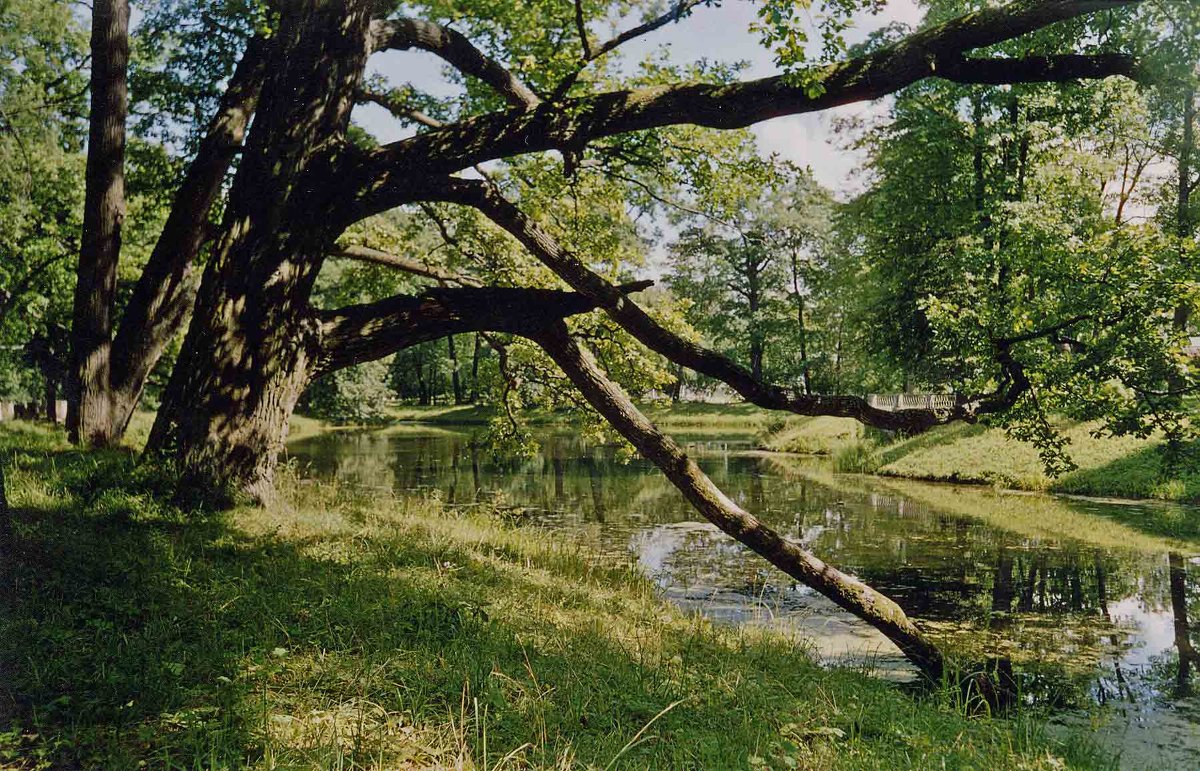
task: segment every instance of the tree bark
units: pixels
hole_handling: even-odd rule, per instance
[[[755,253],[755,249],[749,249],[744,256],[744,264],[746,284],[746,296],[748,304],[749,346],[751,377],[757,380],[763,380],[764,338],[762,321],[760,317],[762,264]]]
[[[794,295],[796,299],[798,330],[798,340],[800,352],[803,392],[807,395],[812,395],[811,376],[811,367],[808,356],[807,331],[805,319],[805,305],[799,274],[798,256],[794,247],[791,252],[791,263]]]
[[[194,304],[196,292],[194,266],[208,235],[210,213],[232,161],[241,146],[250,120],[254,113],[265,72],[266,40],[255,37],[248,45],[221,98],[220,104],[176,193],[168,217],[125,310],[113,346],[111,374],[111,408],[113,437],[123,436],[149,376],[166,346],[179,332]]]
[[[706,519],[789,575],[816,590],[886,635],[925,676],[936,681],[941,677],[945,664],[942,654],[892,600],[853,577],[841,572],[781,535],[728,498],[672,439],[661,432],[640,412],[624,392],[605,375],[592,358],[570,336],[564,323],[558,322],[532,335],[597,411],[647,458],[652,461]]]
[[[481,349],[481,335],[477,332],[474,336],[471,370],[471,380],[470,403],[477,403],[479,399],[479,382],[478,378]]]
[[[324,258],[347,223],[330,214],[339,210],[329,183],[330,159],[341,147],[371,44],[369,27],[375,3],[364,0],[302,0],[281,15],[267,62],[267,74],[253,130],[231,190],[225,218],[202,282],[195,315],[150,438],[151,450],[172,449],[186,474],[202,483],[242,489],[261,501],[270,498],[275,457],[284,442],[288,421],[318,356],[319,322],[306,312],[312,287]]]
[[[45,417],[47,421],[56,425],[59,421],[57,407],[58,393],[56,381],[46,378],[44,382],[43,394],[44,410]]]
[[[125,215],[124,160],[126,138],[129,7],[127,0],[94,0],[91,39],[91,106],[85,184],[84,220],[74,300],[68,424],[71,440],[89,446],[107,446],[113,439],[110,382],[113,310],[123,221]]]
[[[1184,98],[1182,135],[1178,156],[1177,201],[1176,224],[1177,235],[1182,239],[1190,239],[1196,230],[1192,219],[1191,206],[1193,157],[1195,152],[1196,93],[1194,88],[1189,84]],[[1174,318],[1174,327],[1180,334],[1187,334],[1193,307],[1186,303],[1182,303],[1176,307]]]

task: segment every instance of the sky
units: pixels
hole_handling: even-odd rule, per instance
[[[748,62],[743,78],[757,78],[779,73],[771,52],[762,46],[749,28],[756,15],[753,0],[727,0],[719,7],[700,7],[689,17],[624,46],[625,56],[635,62],[659,48],[665,48],[671,61],[682,65],[705,57],[711,61]],[[843,198],[861,187],[854,173],[863,160],[858,153],[844,147],[832,131],[835,119],[848,116],[869,117],[886,109],[886,100],[878,103],[849,105],[824,112],[779,118],[756,125],[753,129],[763,154],[777,153],[785,159],[810,168],[817,180]],[[443,76],[440,61],[430,53],[411,52],[388,52],[372,59],[372,68],[396,85],[409,82],[419,89],[438,95],[454,92]],[[922,16],[914,0],[889,0],[881,14],[863,18],[848,38],[852,44],[874,30],[895,21],[915,25]],[[404,128],[381,108],[369,105],[356,109],[355,120],[382,141],[391,141],[406,135]]]

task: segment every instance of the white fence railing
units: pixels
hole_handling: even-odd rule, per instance
[[[47,417],[47,409],[44,402],[25,402],[0,401],[0,422],[18,419],[39,420]],[[66,419],[67,407],[67,400],[55,400],[55,422],[64,423]]]
[[[956,406],[958,398],[956,394],[917,394],[902,393],[898,394],[869,394],[865,397],[869,406],[877,409],[889,411],[910,410],[951,410]]]

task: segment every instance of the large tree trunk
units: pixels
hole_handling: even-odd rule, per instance
[[[210,212],[223,184],[231,162],[241,145],[262,85],[267,43],[261,38],[251,39],[221,98],[220,104],[176,193],[170,211],[150,257],[131,295],[114,340],[111,367],[111,416],[113,437],[119,439],[124,433],[151,372],[164,350],[182,327],[195,301],[196,283],[193,266],[208,236]]]
[[[332,156],[341,146],[370,45],[370,2],[306,0],[284,12],[268,61],[267,75],[250,139],[232,188],[223,226],[202,283],[196,311],[151,437],[151,450],[172,449],[186,472],[201,481],[235,486],[262,500],[270,496],[275,457],[284,440],[291,413],[311,374],[319,344],[319,325],[311,316],[308,300],[321,263],[344,226],[330,213],[339,210],[329,179]]]
[[[91,110],[85,182],[84,220],[74,300],[69,421],[71,439],[85,445],[104,446],[112,441],[110,377],[112,333],[112,317],[125,206],[123,169],[126,136],[129,5],[127,0],[94,0],[91,39]]]
[[[654,463],[706,519],[792,577],[813,588],[883,633],[932,681],[941,678],[945,660],[936,646],[929,641],[896,603],[855,578],[842,573],[784,537],[730,500],[673,440],[658,430],[636,407],[620,388],[611,382],[589,354],[570,337],[565,324],[559,322],[532,336],[538,344],[550,355],[590,404],[646,457]]]

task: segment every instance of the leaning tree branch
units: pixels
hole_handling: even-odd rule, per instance
[[[197,283],[193,274],[193,264],[210,235],[209,215],[233,159],[241,148],[248,125],[255,111],[265,75],[268,41],[260,36],[250,41],[230,80],[208,129],[174,197],[170,211],[149,259],[134,289],[113,344],[112,382],[115,389],[136,397],[166,345],[179,329],[192,306]]]
[[[589,53],[585,51],[586,61],[592,61],[598,59],[609,52],[630,41],[650,33],[670,23],[677,22],[684,18],[696,7],[713,0],[677,0],[670,9],[658,16],[648,20],[641,24],[620,33],[596,47]]]
[[[593,58],[593,54],[585,17],[582,0],[574,0],[574,19],[576,27],[580,40],[583,57],[583,61],[588,61]]]
[[[378,20],[372,23],[373,50],[405,50],[416,48],[435,54],[462,73],[479,79],[497,91],[514,107],[523,110],[535,108],[542,101],[533,91],[502,65],[482,52],[464,35],[444,25],[413,18],[401,18],[389,20]]]
[[[881,97],[927,77],[943,76],[966,82],[1057,82],[1074,79],[1137,74],[1137,60],[1123,55],[1032,57],[1025,59],[964,59],[966,52],[1009,40],[1046,26],[1092,12],[1137,4],[1143,0],[1018,0],[1003,7],[985,9],[911,35],[904,40],[863,56],[799,73],[731,84],[690,83],[604,93],[482,115],[382,146],[349,161],[342,174],[349,197],[364,216],[384,208],[419,199],[422,192],[413,178],[448,174],[491,160],[566,147],[580,149],[597,138],[678,124],[691,124],[721,129],[739,128],[780,116],[816,111]]]
[[[1081,79],[1101,79],[1115,75],[1135,78],[1139,75],[1137,60],[1122,54],[1066,54],[1053,56],[1032,56],[1020,58],[977,58],[973,57],[951,58],[941,61],[933,75],[944,79],[964,84],[1001,85],[1022,82],[1062,82]]]
[[[578,293],[546,289],[485,286],[481,287],[430,288],[418,295],[398,295],[376,302],[314,313],[320,328],[320,341],[314,377],[357,363],[374,360],[408,347],[454,334],[487,331],[528,336],[552,322],[595,309],[595,302]],[[640,281],[614,288],[621,294],[641,291],[652,285],[652,281]]]
[[[854,577],[844,574],[768,526],[727,497],[680,447],[646,418],[578,343],[571,338],[563,321],[556,321],[530,335],[553,359],[590,404],[647,458],[651,460],[706,519],[792,577],[817,591],[883,633],[932,681],[939,681],[945,665],[942,654],[895,602]]]
[[[457,285],[480,287],[484,286],[483,282],[474,277],[452,271],[411,258],[390,253],[369,247],[352,245],[333,251],[330,256],[381,265],[415,275]]]
[[[452,178],[442,186],[443,200],[475,208],[514,237],[532,254],[578,292],[587,297],[644,345],[675,363],[726,383],[748,401],[763,408],[787,411],[806,416],[833,416],[853,418],[864,424],[887,430],[918,432],[939,424],[960,419],[972,419],[979,404],[971,399],[950,410],[936,412],[927,410],[884,410],[873,407],[862,397],[847,395],[815,395],[759,380],[748,370],[725,356],[683,338],[662,326],[621,291],[560,245],[557,240],[494,188],[480,181]]]

